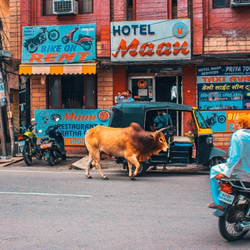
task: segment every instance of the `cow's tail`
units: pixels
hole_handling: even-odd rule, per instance
[[[86,140],[86,138],[84,138],[84,142],[86,153],[86,155],[90,155],[89,154],[88,145],[87,147],[88,144]]]

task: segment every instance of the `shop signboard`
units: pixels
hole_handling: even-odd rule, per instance
[[[239,66],[219,66],[197,67],[197,76],[198,98],[198,106],[200,110],[241,110],[250,109],[250,66],[246,65],[241,65]]]
[[[22,38],[22,63],[40,64],[43,63],[65,63],[86,62],[90,62],[96,60],[96,24],[73,24],[71,25],[65,25],[43,26],[29,26],[23,27]]]
[[[248,114],[250,117],[250,111],[246,110],[231,110],[219,111],[215,110],[217,111],[201,111],[202,114],[208,124],[211,128],[213,132],[234,132],[233,128],[233,124],[236,117],[241,114]]]
[[[177,19],[175,20],[159,20],[137,21],[115,22],[111,22],[111,61],[116,62],[145,61],[149,62],[152,61],[177,60],[191,60],[191,42],[190,19]]]
[[[5,93],[4,81],[3,78],[2,71],[0,71],[0,105],[3,106],[7,105],[7,101]]]
[[[242,113],[246,114],[250,114],[250,65],[224,65],[222,66],[215,66],[197,67],[197,78],[198,100],[198,106],[214,133],[215,132],[233,132],[232,124],[237,115]]]
[[[37,123],[35,129],[37,137],[41,138],[45,136],[45,132],[48,127],[56,124],[55,119],[57,117],[59,118],[58,125],[60,125],[60,131],[64,137],[66,146],[84,146],[84,137],[87,130],[94,127],[98,125],[108,126],[110,118],[110,111],[105,109],[36,109],[35,112],[35,119]]]

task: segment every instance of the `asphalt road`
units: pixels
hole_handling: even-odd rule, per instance
[[[99,174],[93,169],[92,173],[93,179],[86,179],[82,170],[67,170],[73,159],[69,159],[53,168],[47,166],[45,162],[34,163],[32,167],[25,167],[22,161],[0,169],[0,219],[1,223],[0,232],[0,249],[11,249],[249,249],[250,232],[244,239],[237,242],[230,243],[224,240],[219,233],[217,225],[218,221],[211,210],[205,206],[211,201],[208,174],[204,172],[179,168],[164,172],[160,170],[148,173],[143,177],[138,177],[136,181],[129,180],[127,173],[119,167],[115,169],[110,161],[106,161],[104,171],[109,178],[109,181],[102,180]]]

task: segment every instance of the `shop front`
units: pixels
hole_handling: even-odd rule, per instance
[[[121,71],[114,71],[119,77],[114,74],[114,86],[118,85],[115,90],[114,95],[127,88],[131,90],[133,98],[137,101],[162,102],[185,103],[183,92],[183,65],[187,62],[191,60],[191,44],[190,19],[177,19],[175,20],[153,20],[145,21],[115,22],[111,23],[111,60],[115,69],[117,64],[122,65],[126,68],[124,73],[125,77],[121,75]],[[182,120],[182,116],[178,121],[178,117],[174,117],[175,122],[179,124],[175,126],[181,126]],[[125,79],[125,82],[121,83],[121,79]],[[195,85],[195,81],[191,84]]]
[[[126,65],[126,87],[132,90],[132,94],[135,99],[139,101],[167,101],[179,103],[183,103],[182,96],[182,61],[191,60],[190,23],[190,19],[180,20],[162,20],[142,21],[120,22],[115,22],[111,23],[111,61],[115,64]]]
[[[35,116],[38,128],[42,126],[44,131],[46,126],[50,124],[54,115],[59,115],[62,119],[57,123],[62,124],[62,133],[65,138],[65,142],[66,146],[84,146],[83,140],[86,130],[92,126],[100,124],[107,123],[109,118],[109,111],[105,110],[97,109],[97,82],[96,41],[96,24],[75,24],[73,25],[47,26],[33,26],[23,27],[22,63],[19,68],[19,73],[24,82],[29,89],[30,96],[30,105],[23,105],[22,113],[30,113],[29,121]],[[43,135],[36,135],[40,137]]]

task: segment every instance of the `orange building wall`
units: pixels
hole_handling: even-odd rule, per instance
[[[32,78],[30,93],[31,91],[31,117],[34,117],[34,110],[37,109],[46,109],[46,89],[45,85],[42,85],[41,82],[41,76],[39,75],[34,75]]]
[[[113,69],[113,73],[114,89],[113,94],[114,98],[113,99],[113,103],[115,103],[115,96],[119,95],[118,94],[119,91],[120,93],[126,90],[127,89],[126,82],[127,84],[126,66],[122,66],[124,65],[120,66],[114,66]]]
[[[136,0],[136,20],[155,20],[168,19],[168,1],[164,0],[159,0],[155,1],[149,0]]]
[[[193,53],[196,54],[206,54],[229,53],[249,53],[250,43],[250,22],[249,7],[235,8],[212,8],[213,0],[206,0],[202,1],[198,0],[194,0],[193,3]]]

